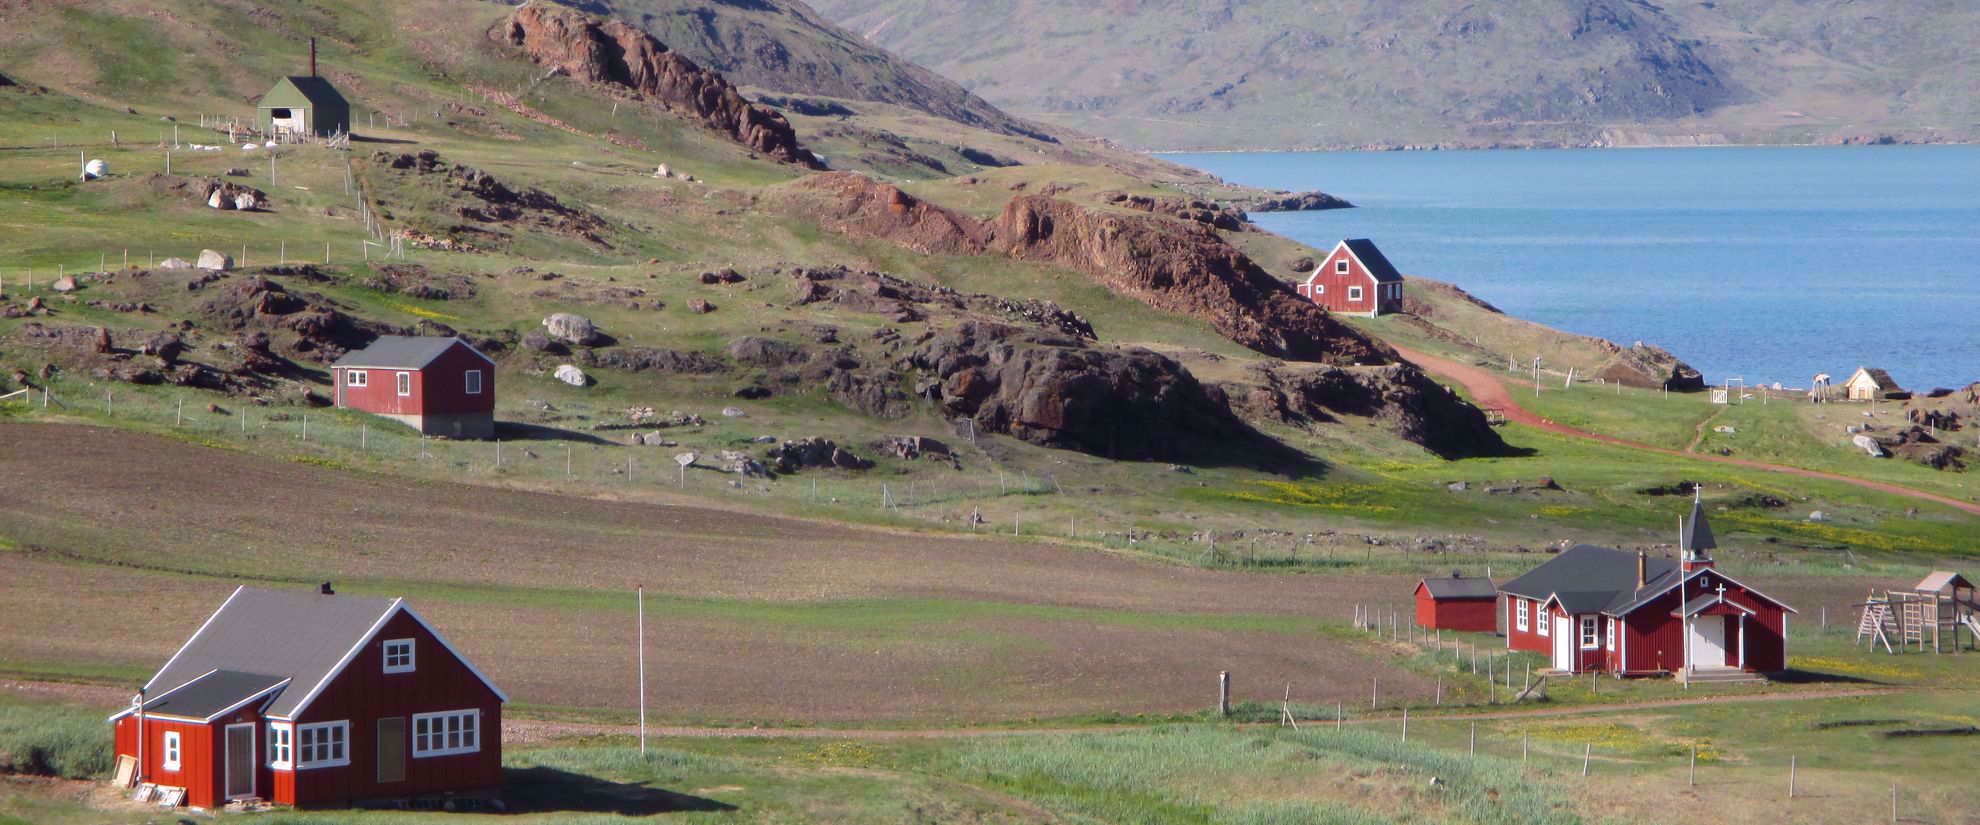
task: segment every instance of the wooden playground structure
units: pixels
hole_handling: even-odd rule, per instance
[[[1856,605],[1862,611],[1856,637],[1859,644],[1868,639],[1872,650],[1880,643],[1892,654],[1900,646],[1909,651],[1914,644],[1921,653],[1929,642],[1933,653],[1960,652],[1963,629],[1976,649],[1980,649],[1980,602],[1976,602],[1976,588],[1972,582],[1956,572],[1935,571],[1909,590],[1888,590],[1880,597],[1873,588],[1864,602]]]

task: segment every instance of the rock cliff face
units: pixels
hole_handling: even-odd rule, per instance
[[[1285,359],[1336,364],[1383,364],[1394,360],[1391,350],[1341,323],[1320,308],[1300,297],[1205,225],[1100,212],[1044,196],[1022,196],[1011,201],[994,223],[995,248],[1014,258],[1054,263],[1082,271],[1116,292],[1134,297],[1155,308],[1205,319],[1227,337],[1258,352]]]
[[[1261,365],[1253,370],[1250,381],[1223,386],[1236,408],[1245,415],[1293,425],[1335,421],[1341,416],[1373,418],[1400,438],[1417,444],[1446,459],[1507,454],[1511,449],[1474,407],[1409,364],[1375,367],[1341,367],[1282,363]]]
[[[893,186],[850,172],[830,172],[807,177],[792,185],[798,192],[817,196],[797,205],[797,210],[817,218],[829,229],[851,237],[885,240],[927,254],[978,254],[986,250],[991,231],[978,220],[921,200]]]
[[[491,34],[498,40],[521,49],[535,62],[557,68],[584,82],[621,87],[701,123],[766,156],[809,168],[824,168],[814,155],[800,145],[792,128],[780,114],[751,105],[721,74],[701,68],[637,27],[619,20],[599,21],[579,11],[548,4],[526,4]]]

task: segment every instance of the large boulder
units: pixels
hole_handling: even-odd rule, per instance
[[[193,268],[193,264],[181,258],[173,257],[160,262],[159,268],[167,270],[183,270]]]
[[[573,365],[559,365],[553,372],[555,379],[572,386],[581,387],[587,386],[589,382],[588,376],[580,369]]]
[[[600,341],[600,335],[593,322],[582,316],[570,313],[555,313],[545,318],[542,323],[550,338],[571,345],[587,346]]]
[[[875,466],[872,461],[859,457],[823,437],[811,437],[793,441],[787,441],[767,451],[766,457],[777,472],[787,474],[809,467],[831,467],[850,470],[864,470]]]
[[[80,284],[74,276],[65,276],[59,278],[52,282],[51,287],[54,291],[61,293],[68,293],[76,291],[80,288]]]
[[[801,346],[755,336],[748,336],[732,341],[727,349],[728,354],[739,362],[756,367],[780,367],[806,362],[811,355]]]
[[[232,270],[234,263],[230,256],[211,249],[204,249],[199,255],[195,265],[198,269],[217,272]]]

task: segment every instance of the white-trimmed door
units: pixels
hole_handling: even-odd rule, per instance
[[[1691,622],[1690,665],[1694,668],[1724,668],[1726,659],[1725,618],[1717,615],[1696,616]]]
[[[255,796],[255,780],[257,767],[256,750],[256,724],[229,724],[224,729],[224,774],[225,798],[231,800]]]
[[[1572,634],[1571,619],[1565,616],[1552,616],[1553,665],[1556,670],[1575,672],[1575,638]]]

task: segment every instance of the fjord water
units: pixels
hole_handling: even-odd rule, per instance
[[[1859,365],[1884,367],[1906,388],[1961,387],[1980,378],[1980,146],[1743,148],[1206,154],[1164,155],[1240,184],[1299,191],[1318,189],[1347,198],[1359,209],[1254,215],[1263,227],[1323,249],[1346,237],[1372,237],[1403,273],[1451,281],[1514,316],[1627,344],[1639,340],[1667,347],[1716,383],[1730,377],[1803,388],[1818,371],[1843,379]]]

